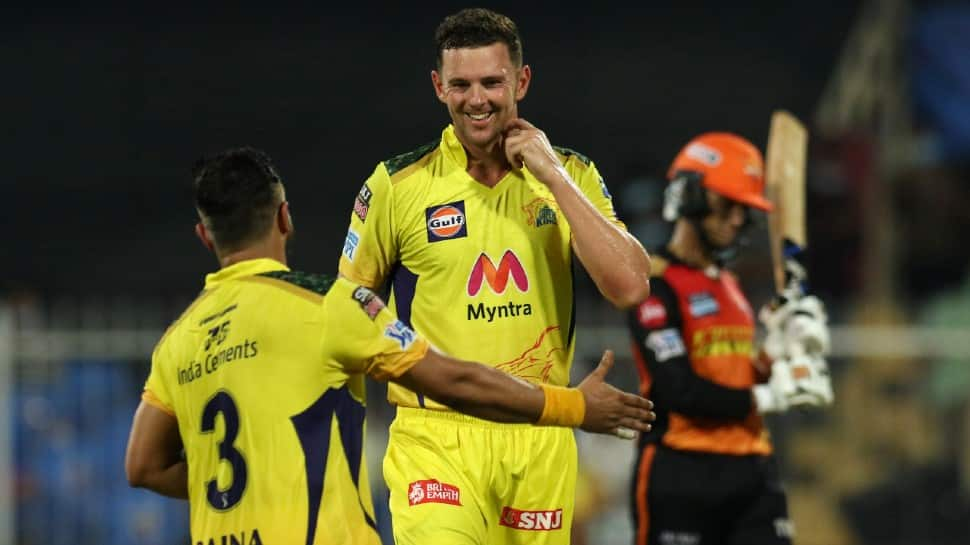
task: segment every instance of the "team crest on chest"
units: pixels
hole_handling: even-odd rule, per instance
[[[558,225],[558,210],[547,200],[543,198],[537,198],[524,205],[522,208],[526,215],[526,223],[537,228],[546,225]]]
[[[452,239],[467,237],[467,225],[464,200],[426,208],[426,222],[428,239],[428,243]]]

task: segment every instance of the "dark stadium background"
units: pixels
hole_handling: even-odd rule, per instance
[[[270,152],[285,179],[299,234],[292,253],[297,266],[317,270],[334,270],[355,193],[379,161],[435,139],[448,118],[431,91],[429,72],[434,63],[433,30],[442,16],[463,6],[459,3],[373,4],[365,2],[296,7],[245,2],[240,6],[198,4],[183,9],[131,5],[18,8],[0,21],[0,62],[6,74],[2,87],[5,212],[1,221],[9,235],[2,246],[3,283],[9,288],[58,293],[180,293],[200,287],[200,275],[214,264],[194,239],[189,169],[199,154],[251,144]],[[631,2],[552,3],[512,2],[490,4],[517,20],[535,77],[520,113],[546,131],[555,144],[574,148],[593,158],[614,190],[634,174],[660,174],[681,144],[700,130],[731,129],[764,145],[769,111],[782,105],[803,116],[811,114],[855,13],[850,1],[805,3],[687,2],[683,3]]]
[[[11,407],[0,420],[0,543],[184,543],[186,505],[126,487],[122,466],[124,443],[153,344],[164,327],[201,288],[203,276],[217,265],[194,237],[190,168],[200,155],[243,144],[262,148],[273,157],[286,183],[297,229],[290,258],[293,268],[334,273],[356,193],[377,162],[435,139],[449,118],[430,88],[434,27],[443,16],[469,5],[455,2],[247,3],[27,5],[5,7],[0,19],[0,181],[4,205],[0,218],[0,405]],[[813,290],[826,300],[833,328],[832,370],[837,402],[827,413],[790,414],[770,420],[798,532],[798,545],[952,545],[970,543],[970,253],[970,91],[970,2],[963,0],[694,1],[690,2],[488,2],[517,21],[534,78],[520,114],[547,132],[552,142],[590,155],[606,178],[622,219],[650,246],[666,233],[658,214],[664,171],[677,150],[692,136],[707,130],[730,130],[765,146],[770,112],[783,107],[807,122],[812,134],[808,172],[808,266]],[[632,446],[580,433],[580,506],[574,543],[629,543],[627,480]],[[576,376],[586,371],[604,346],[618,350],[614,382],[632,391],[636,386],[621,315],[604,303],[587,278],[579,276]],[[756,233],[737,268],[755,306],[770,297],[764,232]],[[368,449],[379,458],[391,413],[377,386],[370,392]],[[379,472],[371,468],[379,521],[387,528]]]

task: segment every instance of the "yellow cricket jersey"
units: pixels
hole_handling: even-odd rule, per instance
[[[512,170],[492,189],[478,182],[467,173],[467,156],[451,125],[443,131],[441,139],[416,150],[380,163],[358,193],[339,266],[341,275],[374,289],[391,279],[391,304],[402,321],[412,326],[437,347],[456,357],[485,363],[529,381],[566,385],[574,348],[574,304],[572,269],[571,230],[549,189],[526,170]],[[618,225],[610,196],[595,166],[581,154],[556,147],[563,165],[590,201],[606,217]],[[402,406],[446,408],[393,383],[389,388],[389,401]]]
[[[235,264],[207,276],[204,291],[164,335],[154,351],[143,400],[177,417],[188,466],[192,544],[222,543],[311,545],[355,543],[379,544],[363,452],[364,422],[364,373],[379,379],[395,377],[411,368],[425,353],[429,345],[398,320],[370,290],[339,279],[294,272],[272,259],[256,259]]]

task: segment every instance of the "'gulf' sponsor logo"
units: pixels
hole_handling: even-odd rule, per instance
[[[511,507],[505,506],[502,511],[500,522],[502,526],[523,530],[544,531],[561,529],[562,525],[562,509],[535,511],[520,510]]]
[[[413,506],[425,503],[439,503],[460,506],[460,489],[456,486],[433,479],[421,480],[410,483],[408,491],[408,496],[409,506]]]
[[[638,320],[641,325],[646,328],[657,328],[664,325],[667,319],[667,312],[662,302],[655,296],[650,296],[638,306]]]
[[[474,261],[467,285],[467,295],[474,297],[480,292],[484,283],[488,284],[492,291],[496,294],[504,294],[510,278],[521,293],[527,292],[529,288],[529,281],[526,272],[516,254],[511,250],[506,250],[501,259],[497,268],[491,258],[484,252]]]
[[[429,243],[444,240],[467,237],[467,226],[465,214],[464,201],[457,201],[449,204],[426,208],[426,215],[428,239]]]

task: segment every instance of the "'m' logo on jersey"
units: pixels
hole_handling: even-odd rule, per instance
[[[537,531],[550,530],[556,530],[562,528],[562,509],[539,511],[526,511],[504,506],[502,512],[500,519],[500,525],[508,527],[523,530],[533,530]]]
[[[497,268],[489,256],[483,252],[474,262],[467,285],[467,292],[469,296],[476,296],[481,290],[483,285],[486,281],[495,295],[504,293],[508,284],[510,277],[520,292],[527,292],[529,288],[529,281],[526,272],[514,252],[510,250],[506,250],[501,259]]]
[[[467,231],[464,200],[433,207],[426,208],[426,215],[428,243],[445,240],[466,237]]]

